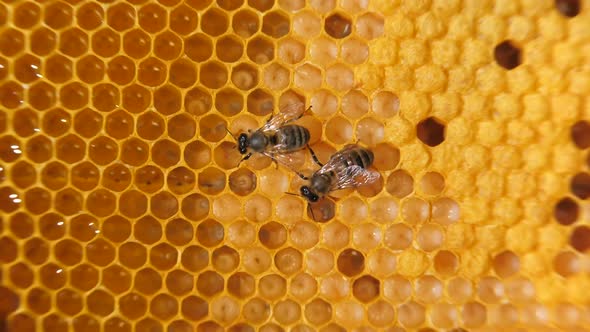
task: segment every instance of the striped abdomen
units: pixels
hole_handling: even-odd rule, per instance
[[[374,154],[370,150],[360,147],[356,147],[342,152],[339,156],[340,162],[342,162],[342,167],[359,166],[366,169],[371,166],[374,160]]]
[[[310,134],[308,130],[304,127],[297,125],[287,125],[279,128],[276,132],[270,144],[282,146],[281,150],[288,152],[295,151],[300,149],[306,146],[310,138]]]

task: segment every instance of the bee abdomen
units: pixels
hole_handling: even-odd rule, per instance
[[[346,160],[347,166],[359,166],[366,169],[372,165],[374,158],[372,151],[360,147],[351,151],[348,155]]]
[[[292,151],[300,149],[304,147],[308,143],[310,138],[310,134],[308,130],[304,127],[296,125],[288,125],[282,127],[278,130],[276,136],[277,136],[276,143],[284,146],[286,151]]]

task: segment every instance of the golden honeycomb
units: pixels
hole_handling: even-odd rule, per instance
[[[590,331],[590,0],[198,0],[4,1],[0,4],[0,331],[150,332],[239,331]],[[291,171],[273,165],[270,159],[258,155],[236,167],[241,157],[230,134],[260,127],[272,113],[297,100],[313,108],[300,122],[311,131],[311,146],[323,162],[343,145],[356,142],[373,149],[380,180],[369,185],[334,193],[335,197],[311,206],[292,193],[304,182]],[[293,154],[298,168],[312,172],[314,165],[304,151]]]

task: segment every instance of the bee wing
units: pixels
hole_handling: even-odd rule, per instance
[[[298,162],[298,161],[295,157],[295,153],[282,153],[279,151],[275,149],[272,150],[263,152],[263,154],[272,159],[276,161],[277,163],[294,171],[296,171],[296,166]]]
[[[301,117],[305,111],[305,107],[303,103],[297,102],[299,103],[291,103],[281,109],[278,113],[274,114],[269,121],[260,129],[263,131],[274,131],[283,125],[287,123],[295,120]]]
[[[375,181],[380,178],[380,173],[375,171],[366,169],[356,165],[354,166],[350,166],[343,169],[337,174],[338,178],[332,189],[332,190],[336,190],[356,187],[364,185],[369,184]]]

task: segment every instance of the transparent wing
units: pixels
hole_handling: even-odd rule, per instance
[[[380,173],[372,170],[365,169],[359,166],[351,166],[344,168],[339,172],[337,173],[338,179],[331,189],[336,190],[356,187],[364,185],[369,184],[375,181],[380,178]]]
[[[263,154],[277,162],[277,163],[294,171],[296,171],[297,165],[303,164],[301,159],[297,157],[301,155],[294,153],[274,153],[271,151],[264,151]]]
[[[306,110],[304,103],[297,102],[295,103],[291,103],[282,108],[278,113],[274,114],[270,120],[260,129],[263,131],[274,131],[285,124],[295,120],[301,117]]]
[[[328,161],[321,170],[322,173],[333,171],[337,173],[341,172],[346,166],[346,162],[347,156],[351,150],[358,148],[358,146],[354,144],[346,145],[346,146],[332,155]]]

